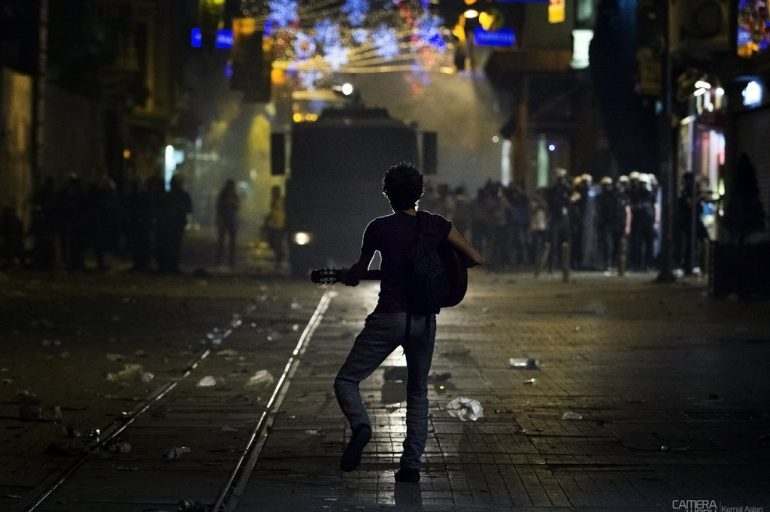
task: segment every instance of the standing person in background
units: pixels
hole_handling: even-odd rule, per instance
[[[276,269],[280,268],[285,258],[285,240],[286,236],[285,231],[286,220],[285,209],[285,201],[280,186],[275,185],[271,189],[271,195],[270,208],[267,219],[268,242],[275,255],[275,263]]]
[[[453,223],[455,227],[462,236],[467,239],[470,239],[470,233],[472,214],[472,209],[471,200],[468,196],[464,187],[458,185],[453,192],[454,200],[454,214]]]
[[[182,176],[176,175],[171,178],[169,191],[164,194],[161,200],[158,222],[158,271],[165,273],[180,273],[179,264],[183,235],[188,222],[188,216],[192,211],[192,203],[190,195],[183,187]]]
[[[545,248],[545,244],[548,239],[547,213],[548,205],[545,197],[546,191],[546,187],[540,187],[536,189],[530,205],[530,249],[531,247],[530,261],[539,266],[539,260]]]
[[[555,181],[546,191],[546,199],[548,207],[548,220],[550,244],[549,272],[552,272],[557,261],[561,261],[561,247],[562,243],[569,240],[569,210],[571,191],[567,176],[567,170],[562,168],[557,168],[555,172]]]
[[[510,207],[508,218],[508,234],[509,248],[508,252],[510,261],[515,267],[519,267],[527,262],[528,258],[528,231],[530,227],[530,209],[528,196],[520,184],[512,184],[506,188],[507,196]]]
[[[151,246],[151,235],[153,220],[153,214],[148,193],[145,184],[136,179],[132,179],[129,183],[123,201],[122,213],[128,248],[131,254],[133,265],[131,271],[145,271],[149,269]]]
[[[598,241],[601,263],[604,270],[609,271],[617,262],[616,258],[617,252],[615,233],[615,227],[618,223],[617,192],[613,184],[612,178],[608,176],[604,176],[600,181],[601,188],[597,198],[597,211],[596,222],[598,237]]]
[[[217,258],[217,265],[221,264],[224,246],[224,241],[227,236],[228,239],[228,263],[230,267],[234,267],[235,259],[235,252],[238,222],[237,215],[239,209],[240,203],[233,179],[228,179],[218,196],[216,207],[216,218],[218,235]]]

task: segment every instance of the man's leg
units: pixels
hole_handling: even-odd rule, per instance
[[[420,458],[425,448],[428,429],[428,379],[434,347],[436,327],[435,316],[431,315],[428,320],[426,333],[426,319],[422,316],[416,316],[412,318],[410,335],[404,346],[407,361],[408,375],[407,388],[406,437],[403,444],[403,452],[400,462],[401,469],[397,475],[398,481],[419,481]]]
[[[350,471],[358,465],[361,452],[371,436],[370,421],[360,394],[359,383],[370,375],[395,348],[399,346],[405,336],[405,314],[381,314],[373,313],[366,320],[365,327],[357,337],[345,362],[339,371],[334,383],[335,394],[341,409],[350,424],[353,433],[349,444],[343,455],[341,466],[343,470]]]

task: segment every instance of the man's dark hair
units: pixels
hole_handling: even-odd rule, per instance
[[[397,210],[404,210],[415,207],[416,203],[422,195],[424,187],[423,176],[414,164],[407,162],[402,162],[387,169],[383,179],[383,192],[388,198],[393,208]]]

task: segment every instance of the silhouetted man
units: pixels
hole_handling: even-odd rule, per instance
[[[228,264],[233,268],[235,261],[235,249],[237,233],[237,215],[239,207],[239,200],[233,179],[228,179],[218,196],[216,207],[217,219],[218,242],[217,251],[217,264],[220,264],[223,255],[225,238],[228,238]]]
[[[344,282],[354,287],[366,271],[376,250],[381,254],[381,284],[378,303],[375,309],[368,317],[334,383],[337,400],[351,427],[352,434],[341,460],[341,470],[351,471],[359,465],[362,451],[372,436],[370,420],[363,404],[358,384],[370,375],[395,348],[403,346],[407,362],[407,393],[406,434],[396,482],[419,482],[420,459],[427,439],[428,417],[427,385],[435,338],[436,319],[434,313],[414,312],[407,293],[407,281],[409,252],[417,237],[418,230],[435,233],[438,241],[446,239],[467,259],[469,266],[481,264],[481,255],[460,234],[448,220],[438,215],[416,211],[416,204],[424,192],[423,175],[412,164],[402,163],[388,169],[383,180],[383,190],[393,209],[393,214],[372,220],[365,230],[359,259],[350,269]]]
[[[192,202],[189,194],[183,189],[181,176],[174,175],[170,183],[170,189],[161,200],[158,222],[158,270],[165,273],[178,273],[182,239],[187,223],[187,217],[192,211]]]

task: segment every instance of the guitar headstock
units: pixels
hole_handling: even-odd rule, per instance
[[[334,284],[341,281],[344,275],[344,270],[331,268],[324,268],[320,269],[315,269],[311,271],[310,277],[312,282],[317,284],[328,285]]]

